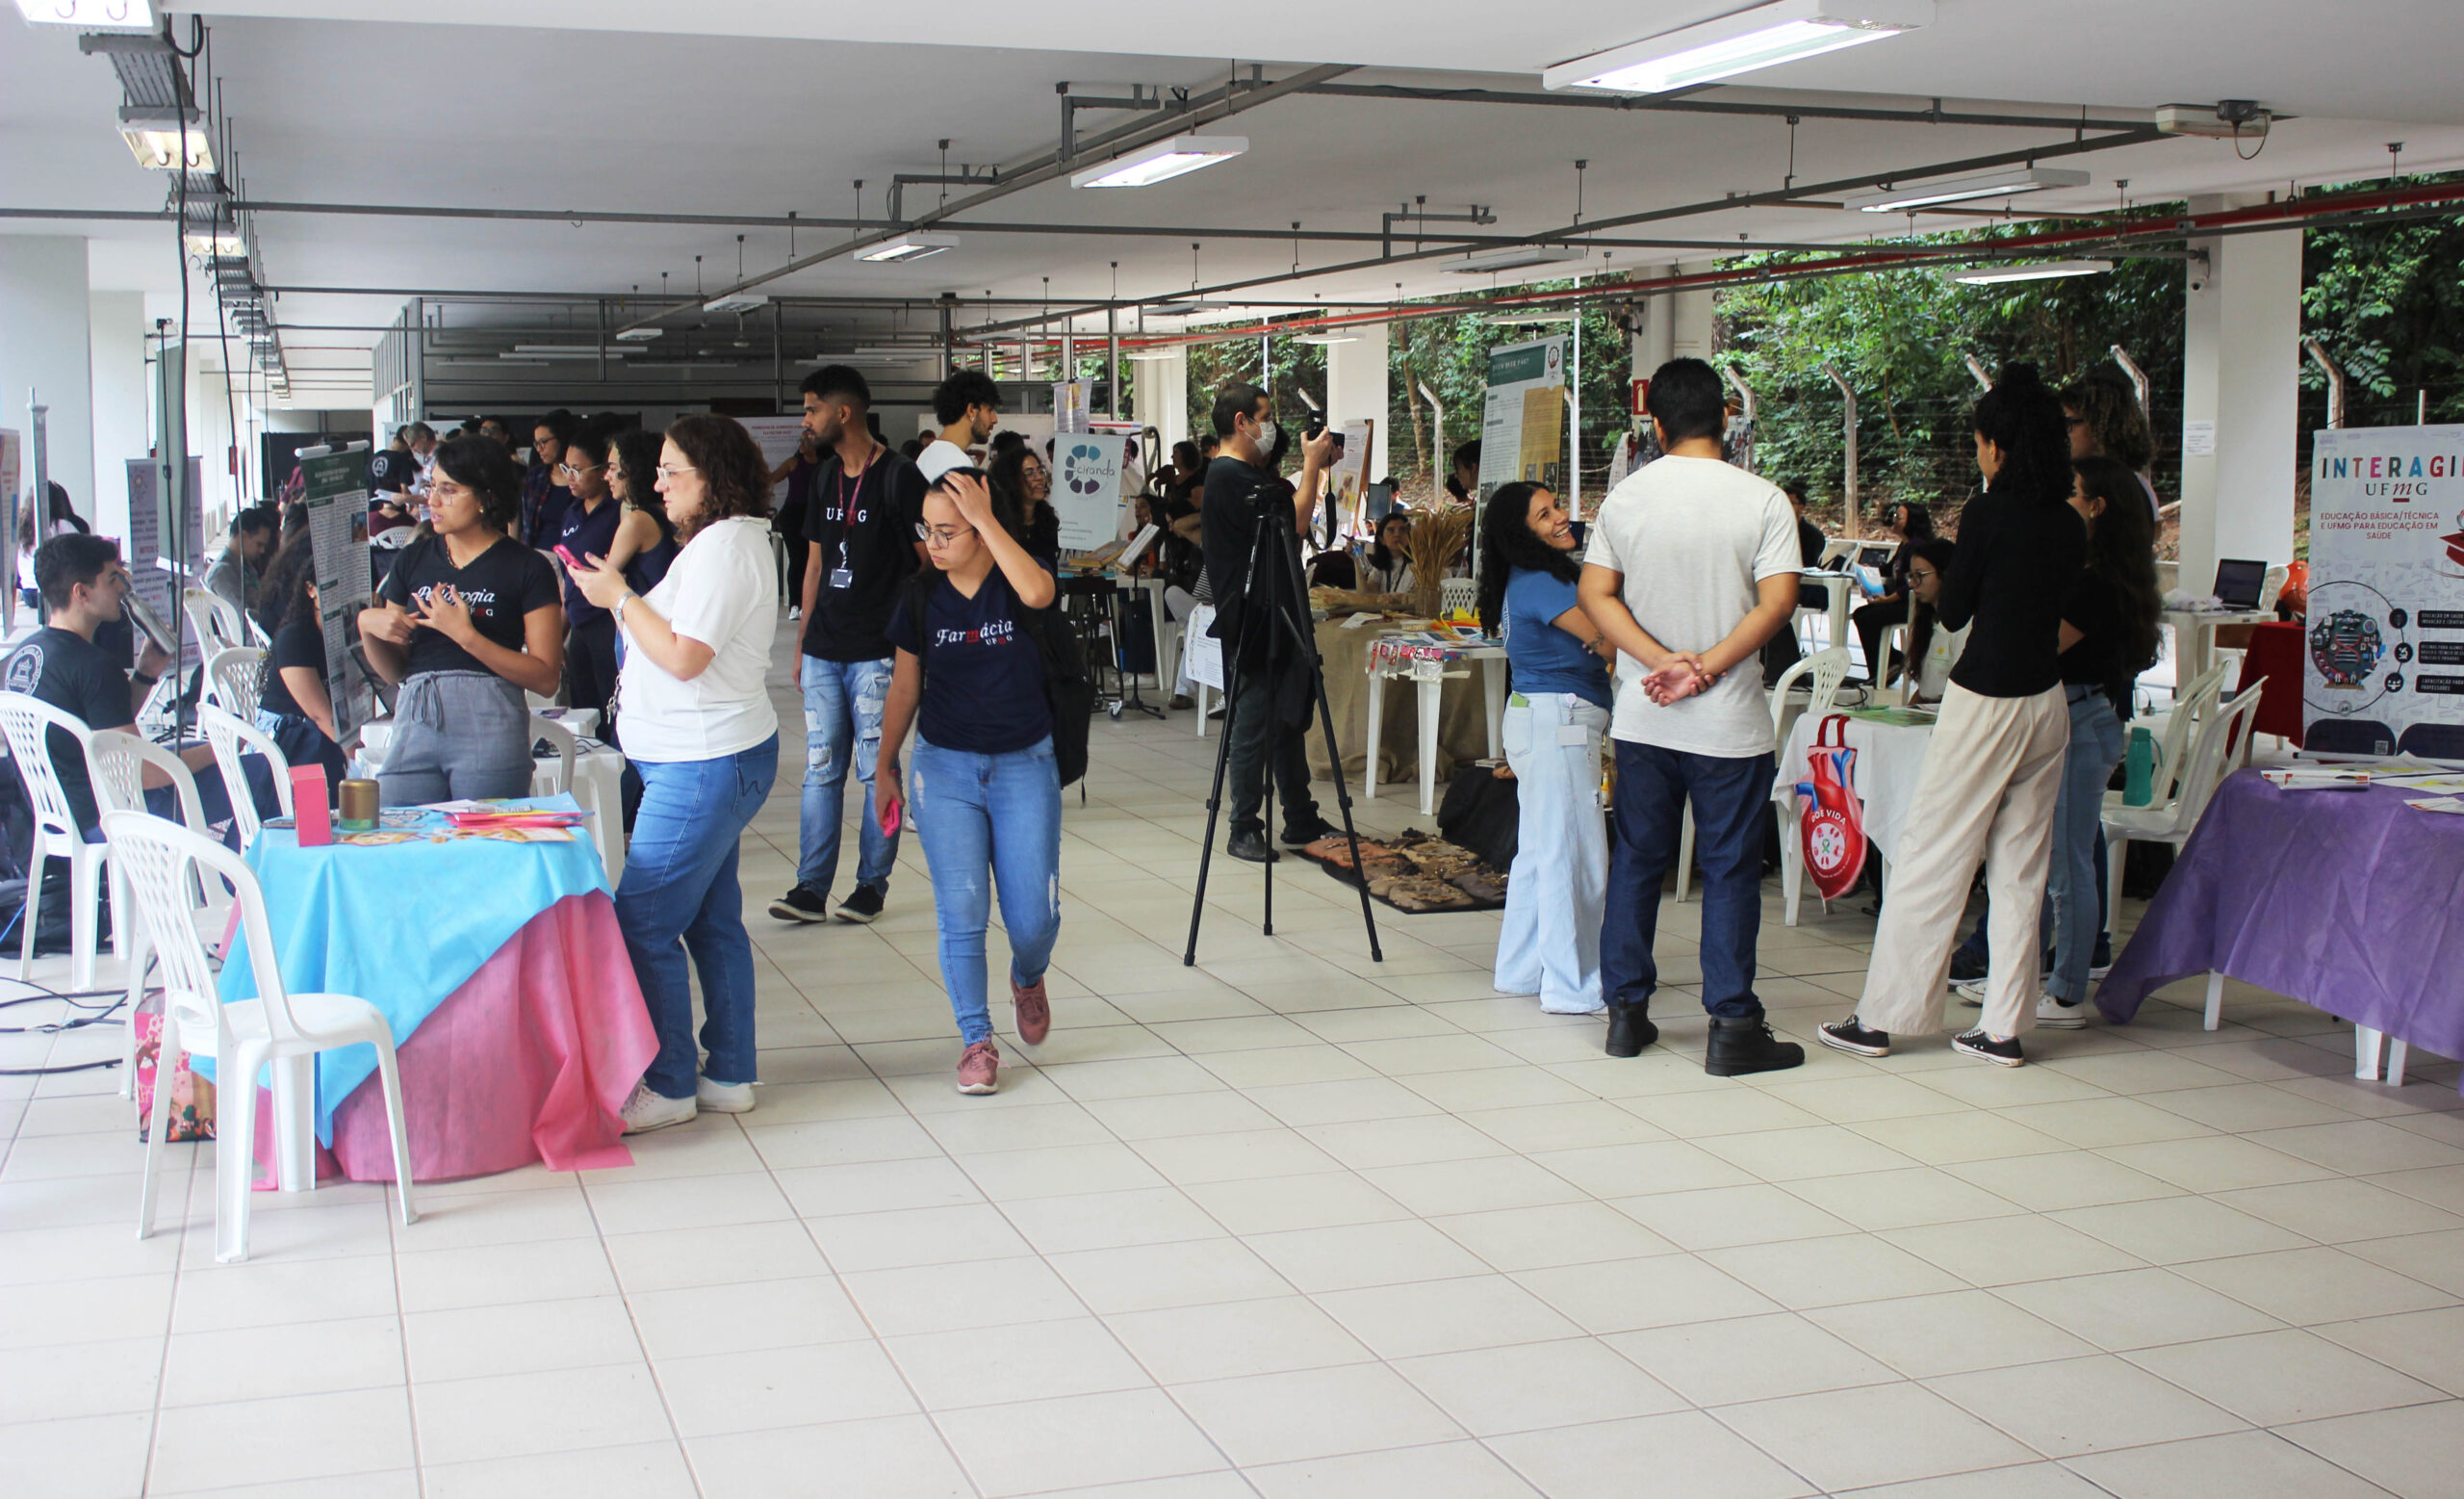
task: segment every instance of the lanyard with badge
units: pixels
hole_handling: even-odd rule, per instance
[[[852,587],[853,574],[849,562],[849,534],[858,513],[850,498],[851,490],[842,464],[842,471],[837,480],[840,530],[837,564],[829,574],[829,586],[834,590],[845,590]],[[876,444],[874,452],[855,477],[852,492],[855,499],[860,499],[863,486],[872,466],[879,461],[885,450]]]

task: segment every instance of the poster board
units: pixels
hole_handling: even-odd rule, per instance
[[[182,556],[175,560],[167,556],[162,529],[166,514],[160,492],[162,469],[154,458],[126,459],[130,533],[126,550],[135,594],[163,623],[174,622],[175,596],[191,584],[202,586],[204,573],[201,458],[193,455],[187,460],[187,512],[180,523]],[[183,677],[201,664],[201,649],[193,628],[181,631],[179,672]]]
[[[369,606],[372,588],[365,450],[356,444],[345,451],[302,455],[301,469],[311,543],[315,552],[319,612],[325,645],[325,675],[337,735],[345,739],[373,714],[372,695],[350,652],[359,612]]]
[[[1535,482],[1559,491],[1565,429],[1566,335],[1558,335],[1526,343],[1499,346],[1490,351],[1481,430],[1482,454],[1477,478],[1478,497],[1483,502],[1498,485],[1515,481]]]
[[[13,635],[18,606],[17,569],[17,518],[21,503],[22,460],[19,433],[14,429],[0,427],[0,545],[8,560],[4,575],[11,581],[0,595],[0,630]]]
[[[801,414],[784,416],[736,418],[760,448],[765,464],[774,472],[797,452],[803,429]]]
[[[2320,752],[2410,753],[2428,759],[2464,760],[2464,425],[2328,430],[2314,435],[2310,571],[2302,694],[2306,748]]]
[[[1077,380],[1055,382],[1051,385],[1053,429],[1055,434],[1075,434],[1090,431],[1092,381]]]
[[[1367,536],[1371,521],[1366,512],[1370,457],[1373,447],[1374,422],[1371,418],[1346,422],[1338,427],[1344,446],[1326,477],[1329,510],[1345,535]]]
[[[1129,438],[1104,433],[1080,433],[1058,436],[1054,446],[1050,500],[1059,521],[1058,545],[1065,551],[1082,551],[1103,546],[1118,539],[1123,476]]]

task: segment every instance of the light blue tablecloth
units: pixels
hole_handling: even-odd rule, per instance
[[[346,994],[367,999],[386,1016],[398,1046],[526,923],[566,896],[610,889],[586,828],[566,842],[516,843],[487,839],[418,840],[377,848],[345,843],[301,850],[289,828],[267,828],[245,856],[263,888],[283,980],[291,992]],[[334,1110],[376,1069],[374,1048],[362,1044],[319,1054],[315,1119],[319,1143],[331,1146]],[[241,933],[220,972],[220,993],[225,1003],[256,997],[255,975]],[[508,804],[564,811],[579,810],[570,794]]]

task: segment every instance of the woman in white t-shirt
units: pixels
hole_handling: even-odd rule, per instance
[[[656,487],[683,543],[661,582],[646,596],[632,592],[622,568],[595,556],[566,567],[584,597],[616,616],[625,653],[619,679],[626,752],[645,788],[616,901],[617,916],[659,1042],[660,1050],[623,1110],[628,1134],[687,1122],[701,1110],[750,1112],[756,1076],[754,965],[737,876],[739,838],[771,790],[779,763],[778,721],[764,685],[779,599],[768,527],[769,472],[755,439],[729,417],[691,415],[668,428],[656,471]],[[702,974],[706,1067],[698,1070],[690,972]]]

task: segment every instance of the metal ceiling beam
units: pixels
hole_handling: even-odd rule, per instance
[[[1928,109],[1891,109],[1808,103],[1710,99],[1698,96],[1634,95],[1422,88],[1407,86],[1324,83],[1301,90],[1308,94],[1366,99],[1498,104],[1628,112],[1673,113],[1917,124],[1941,124],[2089,131],[2127,130],[2148,126],[2148,118],[2109,118],[2090,116],[2084,107],[2077,116],[2015,115],[1941,110],[1938,97]]]

